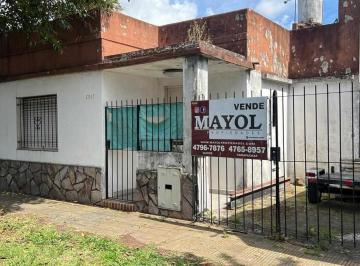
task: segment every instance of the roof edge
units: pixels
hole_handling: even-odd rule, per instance
[[[184,43],[168,46],[148,49],[122,54],[105,57],[102,63],[80,66],[58,69],[35,73],[31,73],[14,76],[4,77],[0,77],[0,83],[31,78],[65,74],[80,72],[94,71],[108,69],[116,68],[134,65],[143,64],[170,59],[194,55],[202,55],[206,57],[224,61],[225,62],[239,66],[246,69],[254,69],[253,64],[247,60],[245,56],[241,55],[219,47],[205,42],[200,42],[196,43]]]

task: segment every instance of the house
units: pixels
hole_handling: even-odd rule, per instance
[[[136,191],[141,192],[144,202],[136,207],[148,212],[190,219],[194,210],[194,185],[197,181],[189,177],[194,171],[191,149],[191,101],[196,98],[271,96],[274,90],[280,95],[279,106],[281,148],[285,159],[294,163],[281,166],[281,176],[304,176],[303,160],[315,161],[314,156],[327,157],[328,139],[319,137],[319,155],[313,146],[318,139],[315,129],[319,135],[326,135],[327,123],[322,110],[316,110],[314,89],[322,95],[317,99],[322,107],[329,106],[332,113],[331,128],[331,157],[338,157],[338,146],[342,146],[343,158],[350,158],[354,149],[359,157],[359,24],[360,0],[339,0],[339,17],[337,23],[322,25],[322,9],[306,5],[300,0],[299,20],[290,31],[250,9],[246,9],[194,20],[205,26],[212,42],[187,42],[189,31],[195,21],[188,21],[162,26],[155,26],[116,12],[109,16],[97,13],[85,22],[73,21],[72,30],[59,33],[64,45],[62,53],[55,52],[48,45],[42,44],[31,47],[22,34],[10,34],[0,37],[0,189],[95,205],[107,198],[118,198],[131,202]],[[263,173],[267,182],[272,181],[272,166],[270,161],[231,160],[203,158],[200,164],[213,166],[204,170],[205,184],[199,189],[228,193],[228,187],[242,188],[257,185]],[[165,211],[160,209],[156,191],[156,171],[160,165],[181,167],[181,212],[175,210]],[[356,91],[354,101],[349,93],[340,98],[331,96],[327,105],[324,95],[340,91]],[[167,118],[170,124],[158,125]],[[355,134],[355,144],[348,140]],[[350,123],[349,114],[353,114],[354,122]],[[266,171],[259,174],[260,164]],[[303,134],[306,123],[310,123],[305,134]],[[215,176],[211,185],[208,176]],[[299,97],[306,92],[309,97]],[[314,1],[321,6],[322,0]],[[344,116],[342,123],[337,118]],[[153,133],[157,130],[165,133]]]

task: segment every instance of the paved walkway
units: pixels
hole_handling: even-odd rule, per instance
[[[0,194],[0,203],[14,215],[23,214],[32,214],[58,226],[68,226],[80,231],[92,233],[118,239],[128,245],[139,246],[149,244],[154,244],[161,249],[185,253],[190,253],[208,260],[217,264],[232,265],[328,265],[332,264],[349,265],[360,265],[360,260],[344,254],[325,253],[318,256],[307,255],[304,248],[287,243],[281,243],[268,240],[260,236],[241,234],[225,234],[220,230],[201,224],[197,224],[171,219],[163,219],[158,217],[136,213],[127,213],[105,209],[27,196],[4,194]]]

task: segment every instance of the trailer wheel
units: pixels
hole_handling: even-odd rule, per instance
[[[313,204],[320,203],[321,201],[321,194],[322,194],[320,190],[318,189],[316,184],[309,184],[308,187],[308,201]]]

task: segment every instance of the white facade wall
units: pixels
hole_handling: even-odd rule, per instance
[[[249,90],[248,97],[264,96],[269,98],[268,115],[268,147],[270,153],[270,148],[276,146],[275,137],[275,129],[272,124],[272,96],[274,91],[276,91],[278,96],[278,125],[279,129],[278,134],[279,145],[281,152],[281,159],[288,157],[286,148],[288,140],[287,135],[288,122],[287,121],[287,110],[288,108],[287,99],[289,84],[263,79],[261,81],[261,93],[259,90],[255,91]],[[275,165],[271,162],[269,157],[269,160],[260,161],[258,160],[245,160],[246,182],[246,186],[250,188],[268,185],[276,178],[275,173]],[[280,167],[279,172],[281,180],[288,175],[284,174],[287,172],[286,164],[280,163]]]
[[[164,97],[172,97],[173,102],[177,96],[180,102],[182,99],[182,77],[168,78],[154,78],[142,76],[126,74],[112,71],[105,71],[103,77],[103,92],[104,90],[103,104],[104,108],[106,103],[115,105],[116,99],[119,106],[122,99],[124,104],[132,100],[141,99],[144,105],[146,99],[154,98],[155,102],[158,96],[161,102]],[[219,98],[230,97],[234,97],[234,92],[236,97],[245,97],[248,84],[248,74],[243,70],[238,72],[214,73],[210,73],[209,78],[209,92],[214,100],[219,93]],[[109,151],[109,180],[114,180],[109,187],[110,192],[114,186],[114,191],[118,191],[118,188],[127,187],[132,190],[131,183],[127,184],[127,178],[133,174],[130,173],[135,173],[139,164],[138,159],[139,155],[138,152],[114,151]],[[225,191],[227,186],[229,190],[236,186],[241,188],[243,181],[242,161],[237,159],[234,165],[234,159],[228,159],[227,171],[226,168],[226,159],[222,158],[219,159],[219,165],[217,162],[217,158],[213,158],[209,164],[212,168],[211,173],[212,173],[211,180],[207,181],[212,184],[213,189]],[[173,88],[169,94],[166,89]],[[117,177],[124,181],[117,182]],[[218,174],[219,172],[220,186],[218,183]],[[154,161],[153,165],[159,163]],[[220,169],[217,168],[220,164]],[[226,172],[228,177],[226,179]]]
[[[243,161],[239,159],[225,158],[211,158],[207,160],[207,169],[209,180],[206,181],[210,189],[214,191],[219,191],[222,193],[226,193],[226,191],[232,191],[236,188],[240,188],[246,180],[243,176],[247,174],[243,170]],[[248,84],[248,73],[245,71],[239,71],[237,72],[210,73],[209,78],[209,93],[212,99],[223,98],[227,97],[231,98],[235,97],[239,98],[246,97],[246,95]]]
[[[288,98],[288,121],[289,125],[288,136],[288,153],[287,157],[288,161],[297,161],[297,163],[288,163],[289,175],[293,178],[295,176],[301,180],[305,177],[305,170],[316,166],[323,168],[328,172],[328,167],[334,166],[336,171],[340,171],[340,161],[350,160],[359,158],[359,87],[358,76],[354,79],[335,79],[326,78],[309,80],[297,81],[293,85]],[[317,96],[315,99],[315,85],[317,88]],[[354,85],[352,94],[352,81]],[[305,164],[305,154],[307,163]]]
[[[0,120],[2,124],[0,128],[0,159],[98,167],[105,168],[105,104],[123,100],[123,105],[139,98],[144,103],[146,99],[169,96],[182,98],[182,79],[164,79],[138,76],[109,71],[90,72],[29,79],[10,82],[0,83]],[[280,166],[280,176],[303,178],[305,174],[305,147],[306,151],[307,168],[315,167],[316,156],[319,162],[318,166],[327,169],[328,153],[331,164],[338,172],[340,157],[340,142],[341,144],[341,160],[359,158],[359,82],[357,77],[353,79],[317,79],[296,81],[292,86],[264,79],[260,82],[263,96],[270,96],[270,91],[277,90],[279,97],[279,143],[282,150],[281,157],[289,162]],[[42,95],[56,94],[58,103],[58,152],[17,150],[17,110],[16,101],[17,97],[41,96]],[[237,159],[212,158],[207,164],[211,165],[211,176],[209,182],[214,190],[226,191],[244,185],[259,185],[261,179],[266,182],[274,178],[274,167],[270,161],[263,161],[262,164],[258,161],[245,160],[245,169],[243,169],[243,160]],[[251,96],[252,82],[247,72],[212,73],[209,77],[209,90],[213,99],[218,97],[234,97]],[[138,152],[110,151],[109,158],[113,158],[109,172],[120,176],[125,180],[135,174],[138,166]],[[306,95],[305,102],[306,146],[304,135],[304,85]],[[271,127],[270,138],[271,146],[275,146],[274,129]],[[169,87],[179,88],[168,95],[165,89]],[[315,110],[315,84],[317,88],[317,110]],[[354,87],[353,102],[351,96],[351,85],[353,81]],[[329,128],[327,128],[327,107],[329,107]],[[341,101],[339,101],[339,82],[341,86]],[[341,142],[340,139],[340,115],[341,117]],[[316,111],[318,123],[316,127],[315,115]],[[325,94],[328,85],[329,94]],[[116,187],[123,184],[112,184]],[[292,97],[294,89],[296,97]],[[258,89],[254,96],[258,96]],[[318,144],[316,153],[316,139]],[[329,101],[327,106],[327,96]]]
[[[98,72],[92,72],[63,75],[44,77],[0,83],[0,119],[1,123],[0,132],[0,159],[49,163],[71,165],[104,167],[103,144],[103,126],[101,116],[103,112],[101,103],[102,95],[102,75],[99,70]],[[58,118],[58,152],[39,151],[17,150],[17,97],[23,97],[48,95],[51,94],[57,94]]]
[[[160,83],[160,79],[142,76],[139,76],[112,71],[103,71],[103,97],[102,101],[103,125],[105,125],[105,106],[116,105],[121,106],[121,102],[124,105],[128,104],[132,105],[132,99],[135,106],[137,100],[143,104],[145,104],[146,98],[150,104],[153,97],[154,104],[159,96],[161,102],[165,94],[164,88]],[[129,192],[136,188],[136,171],[139,166],[139,154],[137,151],[123,150],[110,150],[108,153],[108,170],[109,186],[108,184],[109,197],[114,196],[122,198],[127,196]]]

